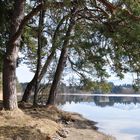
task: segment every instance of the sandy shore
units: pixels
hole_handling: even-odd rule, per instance
[[[1,119],[0,128],[0,140],[114,140],[114,138],[110,136],[108,136],[102,133],[98,132],[96,125],[95,127],[96,122],[90,121],[84,118],[80,115],[75,113],[71,113],[62,111],[53,106],[45,107],[40,107],[34,108],[30,105],[20,104],[20,109],[13,111],[7,111],[1,110],[0,113],[0,121]]]
[[[64,139],[62,140],[115,140],[115,138],[111,137],[97,131],[98,128],[94,125],[97,123],[88,120],[82,117],[81,115],[77,114],[71,114],[75,121],[71,124],[70,124],[66,127],[69,133],[67,137]]]
[[[89,129],[83,130],[85,129],[79,129],[71,128],[70,131],[70,133],[68,137],[63,140],[115,140],[115,139],[109,136],[107,136],[103,134],[93,130]]]

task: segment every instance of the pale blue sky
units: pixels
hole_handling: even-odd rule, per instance
[[[29,68],[26,68],[28,67],[24,64],[23,64],[19,66],[16,71],[17,73],[17,75],[19,82],[28,82],[32,80],[34,73],[30,72]],[[110,82],[112,82],[116,85],[123,84],[132,84],[132,78],[131,74],[126,74],[124,79],[122,80],[121,80],[117,77],[114,75],[113,74],[110,78],[106,79]]]
[[[16,70],[16,72],[19,82],[23,82],[21,83],[26,82],[30,82],[28,81],[32,80],[34,73],[30,72],[29,68],[26,68],[28,67],[24,64],[20,65]]]

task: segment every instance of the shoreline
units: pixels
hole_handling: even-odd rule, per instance
[[[96,122],[89,120],[85,118],[81,115],[77,113],[73,113],[67,112],[69,113],[70,113],[70,114],[75,121],[72,125],[69,125],[66,127],[69,131],[69,135],[67,136],[68,137],[62,140],[115,140],[115,138],[104,133],[98,131],[98,127],[96,127],[96,124],[99,122]]]
[[[61,110],[53,106],[43,107],[45,106],[39,106],[35,108],[30,105],[32,104],[19,104],[20,109],[13,111],[7,111],[1,110],[0,113],[0,117],[1,121],[0,126],[0,139],[9,140],[7,139],[14,140],[114,140],[116,139],[103,133],[98,131],[98,128],[94,125],[98,123],[97,122],[91,121],[85,118],[81,115],[77,113],[72,113],[64,111]]]

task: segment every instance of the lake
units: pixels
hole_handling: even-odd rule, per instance
[[[76,112],[82,114],[85,118],[98,122],[96,126],[98,127],[100,131],[113,136],[118,140],[140,140],[140,95],[124,95],[120,94],[118,95],[114,94],[106,95],[97,94],[99,95],[83,94],[84,95],[79,94],[75,94],[73,95],[70,94],[66,95],[59,95],[57,98],[57,103],[59,107],[66,111],[72,112]]]

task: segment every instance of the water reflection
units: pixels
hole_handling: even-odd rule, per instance
[[[140,136],[136,137],[135,136],[135,140],[140,140]]]
[[[115,136],[118,140],[140,140],[140,116],[140,97],[122,97],[94,96],[76,96],[74,95],[68,96],[61,95],[57,97],[57,102],[61,107],[63,109],[67,111],[77,112],[81,114],[87,118],[98,122],[97,126],[98,126],[100,131],[107,133],[107,134]]]
[[[78,103],[83,102],[93,102],[98,106],[104,107],[107,106],[115,106],[113,105],[117,103],[124,104],[132,104],[132,103],[136,105],[138,103],[140,103],[140,97],[116,97],[100,96],[88,96],[72,95],[61,95],[57,96],[57,104],[59,104],[63,105],[67,102],[71,103],[72,102]]]

